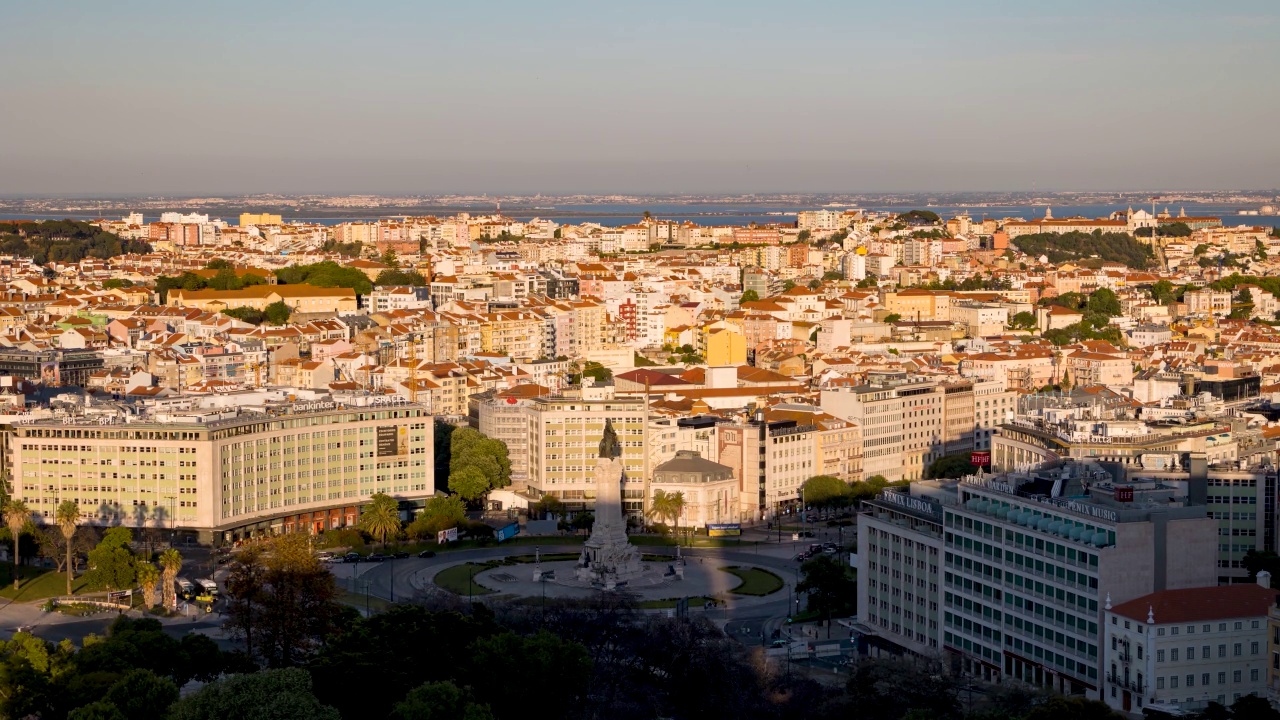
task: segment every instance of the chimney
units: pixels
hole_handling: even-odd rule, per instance
[[[1264,570],[1262,570],[1257,573],[1256,579],[1259,586],[1270,589],[1271,585],[1271,573]]]

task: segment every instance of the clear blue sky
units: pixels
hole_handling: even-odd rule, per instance
[[[286,2],[11,1],[0,4],[0,194],[309,192],[738,192],[1076,189],[1266,188],[1280,186],[1280,6],[1275,0],[1187,1],[752,2],[501,2],[469,1]]]

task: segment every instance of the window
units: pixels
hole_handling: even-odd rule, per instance
[[[1192,674],[1188,674],[1185,679],[1186,681],[1187,688],[1194,687],[1195,676]]]
[[[1259,642],[1255,641],[1250,644],[1250,655],[1256,655],[1260,653],[1259,646]]]
[[[1179,662],[1179,651],[1176,647],[1170,650],[1170,662]]]
[[[1233,656],[1242,656],[1242,643],[1235,643],[1233,646]]]
[[[1211,677],[1209,673],[1203,673],[1201,676],[1201,685],[1206,686],[1210,684],[1210,677]]]
[[[1217,675],[1217,683],[1221,685],[1226,683],[1226,672],[1219,672]]]
[[[1201,659],[1211,659],[1211,647],[1207,645],[1201,647]]]
[[[1179,677],[1175,675],[1169,677],[1169,685],[1170,689],[1177,689],[1179,686]]]
[[[1257,682],[1259,679],[1259,670],[1255,668],[1250,670],[1250,682]]]
[[[1242,680],[1242,671],[1238,670],[1233,672],[1233,683],[1240,683]]]
[[[1190,661],[1195,659],[1195,647],[1186,647],[1186,659]]]
[[[1165,651],[1161,649],[1157,651],[1157,655],[1156,659],[1157,663],[1161,663],[1165,661]]]
[[[1165,689],[1165,677],[1158,677],[1156,680],[1156,689],[1161,690]]]

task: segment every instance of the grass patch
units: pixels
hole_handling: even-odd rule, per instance
[[[784,585],[783,580],[777,575],[769,571],[753,567],[744,569],[737,566],[724,566],[719,569],[734,575],[742,580],[742,584],[729,592],[737,594],[756,596],[765,596],[781,590]]]
[[[66,573],[59,573],[49,569],[24,566],[20,567],[20,575],[23,579],[20,587],[16,592],[13,588],[12,564],[0,567],[0,596],[17,602],[27,602],[66,595]],[[74,578],[72,586],[73,594],[85,591],[85,582],[83,576]]]
[[[380,597],[371,594],[367,596],[362,593],[354,593],[346,591],[340,591],[336,599],[341,603],[358,609],[367,607],[373,612],[384,612],[391,606],[390,602]]]
[[[433,581],[437,586],[461,596],[471,595],[475,596],[492,594],[496,591],[488,589],[473,581],[474,576],[480,572],[498,566],[498,563],[466,563],[450,567],[440,571],[434,576]]]

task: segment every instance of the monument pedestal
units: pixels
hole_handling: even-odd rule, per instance
[[[644,570],[638,548],[630,544],[622,511],[621,489],[624,473],[621,460],[616,457],[598,457],[594,473],[596,492],[595,524],[580,557],[576,573],[578,580],[602,586],[607,590],[616,589],[618,585],[643,574]]]

